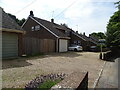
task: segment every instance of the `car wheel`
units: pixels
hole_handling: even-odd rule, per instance
[[[74,51],[77,51],[77,49],[74,49]]]

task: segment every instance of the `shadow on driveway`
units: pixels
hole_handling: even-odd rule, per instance
[[[59,57],[57,56],[62,57],[67,57],[74,58],[80,56],[81,56],[83,55],[79,53],[78,55],[78,52],[67,52],[65,53],[45,53],[44,55],[36,56],[25,57],[21,57],[17,59],[6,60],[2,60],[2,69],[15,68],[23,67],[33,65],[30,63],[26,61],[29,60],[34,60],[38,59],[42,58],[40,59],[44,58],[53,57]]]
[[[23,67],[33,65],[31,63],[27,62],[25,58],[18,58],[20,59],[7,60],[2,60],[2,69],[14,68],[18,67],[17,68],[19,67]]]

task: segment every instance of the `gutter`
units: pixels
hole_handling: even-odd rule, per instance
[[[20,33],[25,34],[27,32],[22,30],[18,30],[12,29],[3,28],[1,29],[0,30],[0,31],[9,32],[16,33]]]

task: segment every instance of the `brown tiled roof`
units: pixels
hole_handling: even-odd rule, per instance
[[[84,40],[87,41],[89,41],[97,45],[99,43],[89,37],[85,36],[87,35],[82,35],[75,32],[74,33]]]
[[[89,37],[88,37],[85,35],[83,35],[79,34],[79,35],[88,41],[89,41],[97,45],[98,43],[94,40]]]
[[[2,8],[0,8],[2,12],[2,28],[12,29],[17,30],[21,30],[21,27],[15,22],[17,21],[14,21],[6,12],[5,14],[5,10],[4,12]]]
[[[62,26],[55,23],[53,23],[49,21],[45,20],[35,17],[30,17],[33,18],[41,24],[45,26],[47,28],[52,32],[58,36],[59,37],[65,38],[69,38],[71,37],[66,37],[68,36],[57,29],[58,28],[65,29],[66,31],[66,29],[62,27]]]

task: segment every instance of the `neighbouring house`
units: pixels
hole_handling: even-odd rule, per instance
[[[46,20],[41,19],[36,17],[34,17],[33,11],[30,11],[30,14],[28,18],[22,26],[22,27],[26,32],[26,34],[24,36],[24,49],[25,54],[30,55],[34,54],[38,54],[42,52],[67,52],[68,50],[68,40],[71,38],[67,36],[67,35],[62,32],[58,30],[58,27],[60,27],[60,25],[54,23],[54,19],[51,19],[51,22]]]
[[[1,7],[0,10],[1,14],[2,12],[2,25],[0,26],[0,30],[2,33],[2,59],[16,58],[17,57],[22,55],[23,53],[23,45],[22,41],[24,32],[18,24],[6,13],[5,12]]]
[[[71,31],[71,38],[70,43],[72,44],[81,45],[82,46],[84,51],[87,50],[88,43],[86,38],[83,37],[79,34],[77,32]]]
[[[59,25],[56,26],[57,30],[58,30],[63,33],[67,35],[67,36],[71,38],[68,40],[68,46],[72,44],[79,45],[81,45],[83,48],[83,50],[87,50],[88,45],[89,47],[88,39],[84,37],[82,37],[84,36],[77,33],[79,32],[76,32],[73,30],[65,26]]]
[[[72,44],[81,45],[82,46],[84,51],[88,51],[90,47],[90,46],[94,46],[98,45],[98,42],[94,40],[89,37],[87,37],[84,33],[83,35],[78,33],[78,31],[74,32],[76,31],[71,30],[71,35],[70,36],[71,38],[70,43]]]
[[[89,50],[91,46],[97,46],[98,44],[97,38],[95,41],[93,38],[92,38],[85,35],[85,32],[82,36],[82,34],[79,34],[80,36],[84,38],[87,42],[85,46],[86,46],[86,50],[88,51]]]
[[[82,46],[84,51],[88,51],[90,47],[90,46],[94,46],[98,45],[98,40],[94,38],[90,37],[87,37],[85,34],[85,32],[83,35],[78,33],[78,31],[76,31],[76,32],[68,27],[62,25],[58,25],[56,26],[57,30],[58,30],[63,33],[65,34],[69,37],[71,38],[68,40],[68,45],[74,44],[77,45],[81,45]]]

